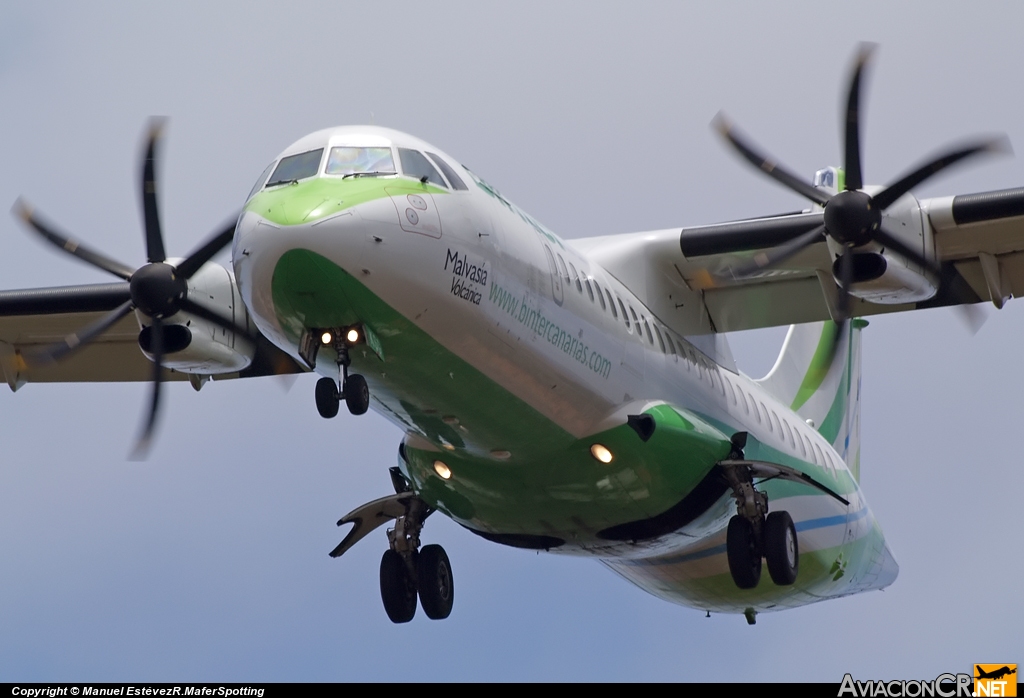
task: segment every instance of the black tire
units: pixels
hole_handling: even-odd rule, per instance
[[[751,589],[757,586],[760,579],[762,563],[760,551],[757,543],[753,525],[747,518],[736,515],[730,519],[727,532],[727,556],[730,572],[735,584],[741,589]]]
[[[369,390],[365,380],[361,375],[355,374],[348,376],[345,382],[344,389],[344,395],[347,406],[351,414],[356,415],[364,414],[368,410],[370,398],[369,394]]]
[[[315,389],[315,402],[320,416],[327,419],[335,417],[339,411],[339,396],[336,382],[332,379],[327,377],[323,377],[318,380]]]
[[[386,550],[382,558],[380,568],[380,582],[381,596],[386,613],[393,623],[405,623],[410,621],[415,615],[417,604],[417,594],[415,581],[412,577],[401,556],[393,550]]]
[[[799,566],[799,555],[798,542],[794,524],[788,512],[783,511],[771,512],[767,517],[764,528],[764,553],[770,577],[776,585],[785,586],[793,584],[797,577]]]
[[[419,599],[425,614],[432,619],[444,619],[450,615],[453,605],[453,579],[449,559],[442,546],[433,544],[421,547],[417,563]]]

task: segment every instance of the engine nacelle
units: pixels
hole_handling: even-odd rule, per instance
[[[937,291],[937,285],[925,275],[898,256],[875,252],[851,252],[854,266],[853,283],[850,288],[851,295],[876,304],[899,304],[922,301],[932,297]],[[833,274],[837,281],[840,277],[839,260],[833,262]]]
[[[182,310],[164,321],[164,366],[176,371],[192,374],[212,375],[238,372],[249,366],[257,349],[249,339]],[[208,262],[189,279],[188,299],[213,310],[239,327],[245,327],[254,332],[232,274],[219,264]],[[148,318],[136,313],[143,326],[139,336],[140,347],[150,361],[154,358],[151,352],[152,332]]]

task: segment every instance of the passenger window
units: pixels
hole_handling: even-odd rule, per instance
[[[761,416],[753,397],[751,395],[750,400],[754,415],[758,424],[762,424]]]
[[[453,189],[460,190],[467,190],[468,188],[463,181],[447,163],[436,154],[428,152],[427,154],[430,158],[441,170],[451,185]]]
[[[790,441],[791,446],[795,447],[795,443],[793,440],[793,434],[789,424],[787,420],[783,419],[783,424],[786,434],[786,438]]]
[[[608,303],[611,309],[614,318],[618,319],[618,315],[615,304],[609,291],[606,287],[605,291],[605,295],[607,296]]]
[[[593,282],[594,289],[601,306],[602,310],[607,310],[607,308],[602,290],[595,279]]]
[[[633,321],[635,325],[637,335],[642,338],[642,330],[640,322],[634,309],[630,304],[629,308]]]
[[[780,440],[785,441],[785,437],[784,437],[781,423],[777,414],[776,414],[774,410],[771,412]]]
[[[589,278],[585,278],[585,284],[589,298],[593,303],[595,300],[594,292]]]
[[[654,327],[654,331],[657,337],[658,343],[663,354],[667,352],[664,340],[658,326],[655,323]]]
[[[627,330],[632,333],[631,325],[628,317],[625,306],[621,298],[617,298],[619,307],[621,311],[622,317],[625,323]]]
[[[815,463],[823,467],[825,462],[824,457],[820,448],[817,444],[814,444],[815,458]]]
[[[570,261],[569,266],[572,276],[575,281],[575,285],[578,291],[582,294],[583,289],[581,283],[579,274],[576,269]]]
[[[398,148],[402,168],[405,175],[434,184],[439,187],[447,189],[447,185],[436,170],[430,163],[424,155],[418,151],[404,148]]]
[[[650,326],[646,317],[642,316],[641,315],[643,322],[649,342],[653,347],[654,341]]]
[[[764,415],[764,419],[769,429],[769,432],[775,432],[767,409],[763,403],[760,403],[761,410],[762,410]]]
[[[731,381],[727,381],[729,389],[729,393],[731,394],[733,406],[737,406],[738,404],[737,394],[737,389],[732,385]]]
[[[749,415],[750,411],[746,394],[742,390],[738,390],[740,400],[744,409],[745,414]]]
[[[800,432],[795,430],[796,432],[796,441],[798,442],[802,456],[806,457],[807,451],[804,444],[805,444],[804,438],[802,438],[802,434],[798,433]]]
[[[561,271],[566,283],[570,283],[571,279],[567,268],[564,260],[560,254],[558,254],[557,258]]]

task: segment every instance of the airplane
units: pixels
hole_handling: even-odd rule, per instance
[[[1011,669],[1010,667],[1005,665],[1002,667],[989,672],[977,668],[977,672],[976,679],[992,679],[996,680],[1004,678],[1006,676],[1016,673],[1016,668]]]
[[[186,257],[168,257],[160,222],[157,173],[163,121],[154,121],[146,136],[140,181],[147,260],[136,268],[71,237],[21,199],[13,210],[29,230],[77,259],[117,277],[117,282],[0,292],[0,365],[12,391],[32,382],[150,381],[149,405],[132,457],[143,458],[154,441],[165,380],[188,380],[197,391],[208,381],[316,372],[315,404],[323,418],[377,411],[405,432],[390,474],[394,492],[355,508],[337,522],[349,530],[330,555],[337,558],[382,525],[388,538],[379,569],[382,603],[391,622],[409,622],[420,607],[431,620],[449,617],[455,600],[452,564],[442,546],[421,543],[427,517],[438,511],[488,541],[520,548],[591,557],[658,598],[705,611],[742,614],[751,625],[760,614],[889,586],[899,569],[860,487],[860,350],[866,315],[991,302],[998,308],[1023,291],[1024,188],[918,200],[911,189],[953,164],[1006,147],[991,137],[954,147],[886,186],[866,185],[860,144],[862,84],[873,50],[865,45],[855,59],[847,92],[842,166],[820,169],[809,183],[768,157],[723,116],[714,122],[728,145],[761,172],[809,201],[806,210],[720,224],[570,240],[559,237],[441,149],[407,134],[373,125],[318,130],[287,147],[260,175],[239,214]],[[759,381],[740,373],[728,347],[728,332],[790,325],[773,370]],[[230,265],[210,261],[230,244]]]

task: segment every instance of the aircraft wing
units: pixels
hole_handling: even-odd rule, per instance
[[[712,225],[569,241],[640,296],[660,319],[684,335],[726,332],[819,321],[834,317],[838,289],[832,270],[834,256],[824,238],[784,261],[753,276],[734,278],[728,272],[763,252],[823,224],[823,210],[817,207],[808,211]],[[858,316],[990,301],[1000,308],[1006,299],[1024,295],[1024,188],[916,201],[909,195],[899,211],[899,220],[920,219],[921,243],[943,272],[938,292],[926,300],[911,303],[883,304],[851,298],[850,315]]]
[[[94,341],[56,363],[28,364],[23,357],[34,349],[51,345],[81,330],[124,302],[124,284],[114,283],[9,291],[0,291],[0,367],[9,386],[15,390],[26,382],[111,382],[152,380],[153,365],[141,351],[138,340],[141,327],[133,312],[129,313]],[[253,362],[242,372],[217,375],[216,380],[231,378],[302,372],[301,368],[289,357],[261,337]],[[167,369],[165,380],[185,380],[189,375]]]

